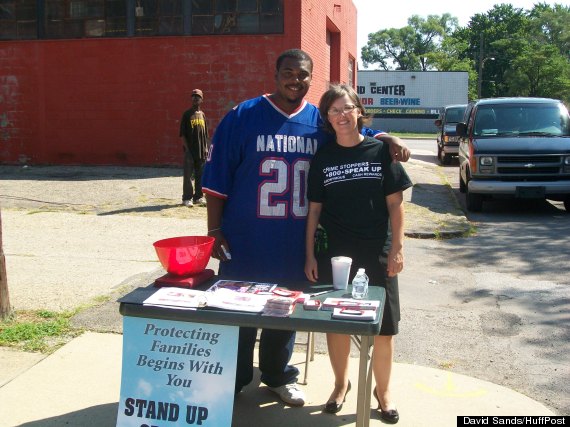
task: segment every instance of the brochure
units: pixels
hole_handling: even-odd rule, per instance
[[[251,293],[247,292],[228,289],[222,287],[215,290],[206,292],[207,304],[208,307],[212,307],[230,310],[253,312],[262,312],[268,299],[272,296],[272,295]]]
[[[211,286],[206,292],[214,292],[220,289],[230,290],[236,292],[244,293],[263,294],[271,295],[272,291],[277,287],[277,284],[256,282],[240,281],[223,280],[219,280]]]
[[[303,295],[304,295],[302,291],[296,291],[278,287],[272,290],[272,294],[279,297],[289,298],[293,299],[294,302],[297,302],[299,298]]]
[[[331,310],[335,308],[357,309],[362,310],[377,310],[379,307],[380,301],[376,300],[358,300],[350,298],[339,298],[329,297],[324,300],[322,307],[322,310]]]
[[[376,310],[368,310],[348,308],[333,308],[332,318],[339,319],[352,320],[356,320],[371,321],[375,319],[376,315]]]
[[[193,309],[205,306],[207,301],[204,291],[174,287],[161,287],[148,298],[143,301],[143,305],[161,306],[170,307]]]

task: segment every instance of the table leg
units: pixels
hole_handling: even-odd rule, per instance
[[[373,349],[374,341],[374,336],[360,336],[360,352],[359,363],[358,388],[356,418],[356,427],[368,427],[370,420],[370,408],[372,377],[372,373],[371,350]]]

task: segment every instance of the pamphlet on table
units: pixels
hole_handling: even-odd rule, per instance
[[[203,307],[210,307],[228,310],[260,313],[265,316],[286,317],[292,314],[297,302],[308,300],[309,296],[300,291],[286,289],[275,284],[243,281],[219,280],[205,291],[175,287],[161,287],[142,303],[146,305],[169,307],[179,309],[195,309]],[[305,309],[326,310],[331,311],[331,317],[340,319],[361,320],[374,320],[379,308],[379,300],[358,300],[350,298],[341,298],[327,297],[322,304],[315,304]]]
[[[375,310],[349,309],[351,308],[337,308],[339,307],[333,309],[332,318],[337,319],[353,320],[370,321],[375,319],[377,311]]]
[[[162,306],[179,308],[194,309],[206,306],[207,302],[205,292],[192,289],[173,287],[162,287],[152,294],[150,297],[143,301],[144,305]]]
[[[256,282],[241,281],[221,280],[217,280],[206,292],[214,292],[223,289],[243,293],[262,294],[271,295],[273,290],[277,288],[277,284]]]
[[[338,308],[364,310],[371,310],[375,311],[379,309],[380,301],[376,300],[364,300],[348,298],[339,298],[329,297],[324,300],[322,307],[322,310],[333,310],[334,308]]]

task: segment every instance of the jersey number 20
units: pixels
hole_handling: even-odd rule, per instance
[[[306,195],[307,179],[310,162],[306,159],[300,159],[295,161],[291,164],[282,158],[267,158],[262,161],[260,171],[260,175],[269,177],[260,184],[258,190],[258,216],[269,218],[285,218],[290,215],[294,217],[306,217],[308,212],[308,203]]]

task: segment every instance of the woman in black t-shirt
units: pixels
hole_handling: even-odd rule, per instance
[[[356,269],[365,268],[371,284],[386,287],[386,299],[380,335],[375,338],[373,368],[376,384],[374,395],[378,401],[381,416],[386,422],[397,423],[400,417],[390,397],[390,379],[394,347],[393,336],[398,333],[398,322],[400,318],[397,275],[403,268],[404,213],[403,202],[403,191],[413,185],[400,163],[391,161],[388,141],[394,137],[386,135],[384,140],[365,137],[360,134],[366,114],[356,92],[348,85],[333,85],[321,98],[319,107],[326,129],[335,134],[336,142],[325,145],[314,155],[309,173],[308,186],[309,212],[307,220],[306,254],[305,273],[310,281],[332,281],[330,257],[342,255],[352,258],[352,278]],[[329,356],[335,377],[335,387],[325,407],[325,412],[336,413],[340,410],[350,387],[348,372],[350,349],[350,336],[341,334],[327,334]],[[326,236],[327,245],[319,245],[315,254],[315,235],[318,226]]]

